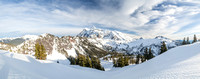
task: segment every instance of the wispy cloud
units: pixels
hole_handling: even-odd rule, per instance
[[[182,36],[191,35],[195,33],[198,34],[198,30],[200,30],[200,19],[196,17],[200,17],[200,1],[196,0],[37,0],[33,1],[25,0],[15,0],[7,1],[0,1],[0,25],[1,31],[0,35],[7,33],[20,32],[20,33],[31,34],[52,33],[58,35],[74,35],[78,34],[81,30],[89,25],[95,25],[101,28],[110,28],[121,31],[127,31],[142,37],[151,38],[152,36],[163,35],[175,39],[182,38]]]

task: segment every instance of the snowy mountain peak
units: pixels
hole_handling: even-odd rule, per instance
[[[89,29],[88,28],[82,29],[84,30],[77,35],[78,36],[82,37],[95,38],[108,39],[112,40],[116,40],[120,41],[124,40],[131,41],[135,38],[133,37],[135,36],[127,34],[117,31],[105,30],[94,27],[93,27]]]
[[[51,36],[55,36],[49,33],[45,33],[40,35],[43,37]]]
[[[23,39],[28,40],[34,40],[38,39],[38,36],[36,35],[26,35],[22,37]]]
[[[156,36],[155,39],[169,39],[163,36]]]
[[[92,26],[91,29],[96,29],[96,27],[94,26]]]

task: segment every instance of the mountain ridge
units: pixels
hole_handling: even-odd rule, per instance
[[[165,41],[168,49],[178,46],[177,41],[171,40],[167,38],[162,36],[158,36],[154,38],[150,39],[137,39],[133,36],[129,35],[128,34],[116,31],[106,30],[95,28],[94,27],[90,29],[84,29],[76,36],[64,36],[60,37],[47,33],[42,34],[37,36],[38,35],[27,35],[20,37],[22,41],[18,42],[21,43],[12,47],[8,47],[6,50],[13,52],[15,52],[27,54],[34,54],[34,46],[36,42],[40,43],[44,45],[49,55],[53,53],[52,51],[55,50],[60,53],[61,53],[67,57],[71,56],[75,57],[78,53],[81,54],[85,55],[101,57],[106,55],[110,52],[115,52],[129,54],[143,54],[145,48],[152,48],[152,51],[155,56],[158,55],[158,54],[160,50],[161,42]],[[16,43],[16,39],[20,39],[19,38],[19,37],[15,39],[8,39],[10,43],[14,40]],[[0,41],[7,44],[7,42]]]

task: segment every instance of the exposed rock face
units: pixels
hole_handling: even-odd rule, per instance
[[[88,39],[84,37],[80,37],[64,36],[60,38],[56,36],[49,34],[45,34],[38,36],[38,38],[37,39],[33,39],[27,40],[22,43],[21,44],[16,46],[13,46],[9,47],[6,43],[4,46],[6,46],[6,49],[3,50],[8,50],[14,52],[25,54],[30,54],[34,55],[34,53],[35,47],[34,47],[36,43],[40,43],[40,44],[44,45],[45,48],[48,55],[52,54],[54,49],[57,53],[58,52],[61,53],[67,57],[71,56],[71,55],[75,56],[79,53],[80,54],[92,56],[100,57],[104,56],[109,53],[103,49],[102,49],[98,47],[92,43],[88,41]],[[3,46],[4,43],[0,44],[2,45],[1,47],[3,47]],[[73,49],[75,50],[72,50]]]
[[[35,44],[38,43],[43,44],[45,48],[48,55],[53,54],[51,53],[56,52],[61,53],[67,57],[72,56],[72,57],[76,57],[78,53],[80,54],[92,56],[101,57],[106,55],[110,52],[116,52],[130,54],[143,54],[146,47],[147,48],[151,48],[152,52],[156,55],[160,52],[161,42],[165,42],[167,46],[168,49],[173,48],[179,45],[180,45],[180,41],[174,41],[162,36],[159,36],[152,39],[145,39],[141,38],[139,39],[135,39],[135,37],[131,35],[122,33],[117,31],[112,31],[93,28],[91,29],[85,29],[80,33],[76,36],[67,36],[59,37],[49,34],[43,34],[38,36],[34,35],[27,35],[22,37],[9,39],[0,39],[1,43],[0,44],[0,48],[6,50],[19,53],[28,54],[34,55],[35,51]],[[12,45],[9,44],[14,44]]]

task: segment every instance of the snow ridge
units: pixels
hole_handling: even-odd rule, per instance
[[[140,39],[136,39],[137,36],[135,36],[131,35],[116,31],[105,30],[96,28],[92,27],[94,28],[88,29],[89,28],[83,29],[83,31],[76,36],[84,37],[92,38],[90,39],[89,39],[92,43],[96,44],[97,47],[103,48],[109,51],[116,51],[120,53],[138,54],[142,54],[145,48],[152,48],[154,55],[158,55],[158,54],[160,51],[160,47],[162,42],[165,42],[168,48],[168,49],[173,48],[179,45],[179,41],[175,41],[162,36],[158,36],[152,39],[144,39],[141,37]]]

